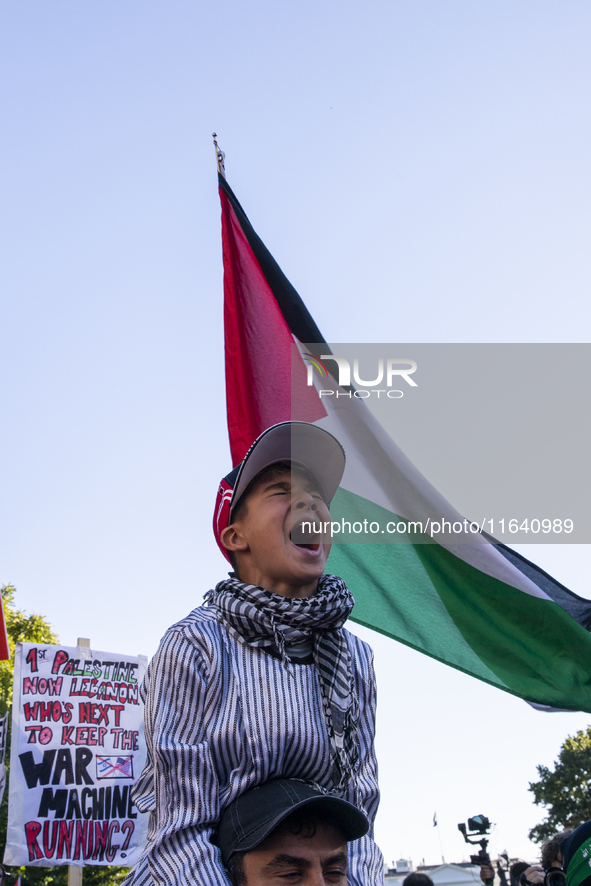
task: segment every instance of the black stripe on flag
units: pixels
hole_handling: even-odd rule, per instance
[[[220,188],[229,200],[250,246],[273,293],[285,320],[291,332],[301,343],[310,343],[325,344],[325,340],[299,295],[253,228],[244,211],[224,177],[219,175]]]
[[[587,630],[591,630],[591,600],[580,597],[560,583],[540,568],[512,549],[500,543],[495,542],[498,551],[522,573],[530,579],[576,621]]]

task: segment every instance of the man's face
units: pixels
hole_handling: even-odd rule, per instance
[[[347,845],[342,833],[330,824],[318,823],[314,837],[304,837],[292,834],[288,831],[280,831],[274,833],[253,850],[245,854],[243,863],[247,886],[336,886],[347,886]]]
[[[235,552],[239,577],[244,582],[257,585],[286,597],[303,597],[312,595],[323,572],[331,546],[330,513],[314,479],[295,467],[290,471],[268,471],[260,481],[256,481],[248,494],[245,513],[222,533],[222,542]],[[312,529],[306,529],[304,537],[298,530],[302,523],[312,523]]]

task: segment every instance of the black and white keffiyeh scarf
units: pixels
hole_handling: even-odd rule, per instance
[[[206,603],[215,610],[216,616],[232,634],[255,647],[275,647],[285,666],[292,669],[284,648],[311,638],[313,642],[313,658],[319,675],[324,713],[335,771],[332,776],[336,790],[344,790],[354,774],[358,758],[357,737],[359,710],[349,647],[341,629],[353,608],[354,600],[344,581],[334,575],[322,575],[314,596],[302,598],[287,598],[231,577],[219,583],[205,598]]]

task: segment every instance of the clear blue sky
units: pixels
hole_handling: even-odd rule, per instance
[[[165,627],[188,612],[226,571],[209,529],[216,484],[230,466],[224,411],[221,248],[212,130],[227,153],[227,176],[255,226],[302,296],[328,341],[580,342],[589,337],[590,122],[591,8],[587,2],[548,0],[382,0],[378,2],[223,2],[5,0],[0,6],[0,151],[4,458],[1,580],[15,583],[21,607],[47,615],[65,644],[87,635],[99,649],[152,654]],[[537,715],[524,704],[380,637],[372,637],[381,684],[378,740],[384,797],[376,833],[386,855],[436,861],[441,857],[431,817],[437,809],[446,860],[466,855],[456,823],[481,811],[498,823],[492,848],[533,857],[526,831],[541,818],[526,789],[538,763],[551,764],[565,735],[588,725],[588,715]],[[528,549],[527,554],[574,590],[588,597],[589,548],[580,546]]]

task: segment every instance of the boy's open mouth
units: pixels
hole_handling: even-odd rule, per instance
[[[293,526],[290,535],[290,539],[293,544],[299,548],[305,549],[316,552],[321,548],[321,535],[317,532],[313,532],[311,527],[307,525],[305,520],[304,522]]]

